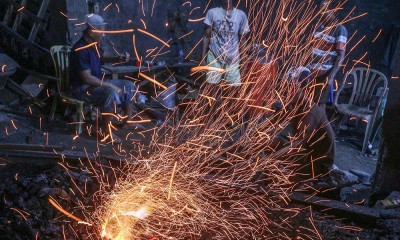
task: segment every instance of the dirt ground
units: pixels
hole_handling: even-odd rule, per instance
[[[356,136],[354,137],[345,136],[344,137],[342,133],[336,140],[336,145],[337,149],[335,159],[335,164],[341,169],[347,171],[351,169],[357,169],[365,172],[371,174],[375,172],[376,165],[378,157],[377,155],[365,154],[364,157],[361,153],[361,146],[354,144],[354,141],[357,141],[358,143],[362,142],[362,138]],[[347,133],[348,135],[352,133]]]

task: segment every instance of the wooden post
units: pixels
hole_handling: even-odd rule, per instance
[[[35,39],[38,32],[43,23],[43,21],[42,20],[40,21],[35,21],[34,25],[33,26],[29,35],[28,40],[32,42],[35,42]],[[40,19],[43,19],[46,12],[48,8],[49,2],[49,0],[43,0],[43,1],[38,12],[37,17]]]
[[[18,12],[13,24],[12,30],[16,32],[17,30],[18,32],[18,29],[22,20],[23,14],[22,12]],[[26,0],[23,0],[21,4],[21,7],[25,7],[26,5]]]
[[[376,200],[384,198],[393,191],[400,191],[400,183],[399,179],[400,173],[400,136],[399,138],[400,130],[400,67],[400,27],[398,26],[393,28],[391,48],[391,53],[389,57],[393,55],[386,65],[391,69],[391,77],[389,80],[389,91],[383,121],[383,134],[381,142],[380,153],[374,178],[372,195],[370,201],[372,204]]]

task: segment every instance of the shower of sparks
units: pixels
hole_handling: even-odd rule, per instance
[[[243,58],[241,62],[242,84],[237,88],[222,83],[218,86],[206,86],[195,100],[186,104],[186,110],[180,114],[180,121],[171,126],[166,124],[158,128],[145,130],[153,133],[149,149],[155,149],[149,156],[136,155],[134,163],[118,167],[103,166],[99,161],[89,161],[86,169],[100,184],[100,188],[93,198],[95,206],[87,206],[80,202],[80,217],[73,216],[49,198],[50,203],[69,217],[79,222],[95,226],[88,230],[104,238],[116,240],[139,239],[198,239],[208,235],[215,239],[239,239],[290,238],[285,231],[297,231],[297,238],[317,239],[321,237],[310,216],[311,228],[293,229],[285,219],[298,215],[299,210],[289,208],[289,195],[297,175],[296,170],[309,153],[304,151],[300,139],[312,139],[303,132],[290,137],[290,142],[286,147],[276,150],[273,144],[274,138],[295,117],[307,113],[310,109],[309,99],[298,97],[299,84],[290,84],[285,73],[293,66],[307,66],[312,60],[312,33],[321,22],[319,8],[308,1],[286,0],[267,1],[249,0],[244,2],[246,6],[251,30],[242,47]],[[170,45],[152,33],[138,28],[136,31],[151,37],[163,45],[150,48],[146,52],[148,56],[157,50],[154,56],[162,55]],[[142,24],[146,30],[146,13],[150,16],[157,12],[155,0],[138,0],[143,15]],[[204,14],[188,20],[194,24],[200,24],[212,1],[206,1],[207,5],[204,9],[187,0],[184,5],[189,8],[191,15],[194,10],[201,10]],[[205,70],[223,74],[226,70],[207,66],[193,67],[191,76],[200,74]],[[140,72],[139,76],[167,91],[169,87]],[[136,58],[140,61],[145,58],[138,53],[136,42],[136,36],[132,35],[132,43]],[[267,54],[258,56],[250,51],[256,45],[265,49]],[[258,57],[267,62],[262,68],[252,63],[252,59]],[[305,96],[312,96],[313,82],[302,90]],[[277,112],[272,105],[279,101],[284,109]],[[106,171],[111,171],[115,181],[112,185]],[[286,218],[280,222],[275,222],[283,212]],[[278,60],[280,64],[276,72],[272,71]],[[138,120],[129,123],[142,123],[150,120]],[[81,189],[75,184],[82,196],[86,191]],[[349,22],[350,14],[341,22]],[[100,31],[106,33],[121,33],[117,31]],[[201,44],[198,42],[187,56]],[[146,148],[134,142],[140,150]],[[111,7],[111,3],[102,10],[104,11]],[[175,112],[170,116],[171,120],[176,116]],[[114,115],[118,120],[123,116]],[[113,137],[106,135],[103,140]],[[261,101],[254,96],[262,96]],[[90,239],[98,239],[91,235]],[[357,62],[362,62],[363,56]],[[110,125],[110,131],[115,128]],[[306,229],[303,234],[300,229]],[[336,10],[342,9],[341,5]]]

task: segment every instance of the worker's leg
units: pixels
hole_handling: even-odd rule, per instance
[[[77,99],[84,101],[99,107],[102,114],[101,129],[103,134],[109,134],[109,125],[111,121],[111,116],[103,113],[113,113],[115,108],[115,96],[119,95],[115,90],[109,87],[101,86],[103,87],[97,87],[83,86],[78,89],[74,89],[74,94]]]
[[[122,92],[120,96],[121,106],[125,112],[126,116],[124,120],[124,127],[128,127],[128,121],[133,119],[133,115],[137,112],[136,108],[134,104],[136,101],[136,99],[143,93],[139,93],[136,86],[132,81],[128,80],[116,79],[112,79],[114,80],[106,80],[109,82],[115,85],[121,89],[122,89]],[[143,128],[141,125],[137,124],[136,127]]]
[[[241,120],[244,115],[244,111],[243,113],[245,101],[239,100],[247,98],[245,93],[241,91],[241,76],[238,62],[233,63],[225,65],[225,79],[226,84],[223,90],[222,95],[226,104],[226,110],[227,108],[226,114],[230,119],[230,121],[236,122]]]
[[[222,78],[223,70],[224,70],[222,65],[221,63],[214,55],[210,50],[209,52],[206,59],[207,67],[213,68],[217,70],[218,69],[222,70],[221,71],[209,70],[207,71],[206,76],[206,82],[210,84],[219,84]]]
[[[226,64],[225,69],[226,70],[225,77],[225,81],[231,86],[236,87],[240,86],[241,82],[241,76],[238,62],[234,62],[236,63]]]
[[[314,102],[319,104],[318,105],[323,109],[326,110],[326,102],[327,104],[330,100],[330,93],[331,95],[330,87],[327,83],[327,80],[328,74],[325,74],[316,78],[316,84],[314,92]]]
[[[204,100],[200,107],[198,111],[203,113],[213,117],[207,119],[214,121],[217,115],[216,110],[221,103],[221,88],[220,84],[222,77],[223,72],[211,70],[208,70],[206,74],[206,82],[202,85],[201,89],[201,93]],[[206,62],[207,66],[218,69],[223,69],[221,63],[215,58],[214,54],[210,51],[207,56]]]
[[[122,92],[120,96],[121,103],[121,106],[125,112],[127,119],[131,120],[133,115],[133,108],[134,108],[133,104],[136,98],[137,94],[137,89],[133,82],[129,80],[111,79],[113,80],[107,80],[107,82],[109,82],[115,85],[121,89],[122,89]]]

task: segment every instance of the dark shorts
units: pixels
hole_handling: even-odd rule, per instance
[[[122,89],[123,92],[120,97],[119,94],[112,88],[104,86],[99,87],[95,87],[85,84],[77,88],[72,91],[73,95],[78,99],[89,103],[99,107],[101,112],[114,112],[114,105],[119,105],[123,107],[126,107],[132,103],[134,99],[137,92],[136,85],[135,87],[134,83],[128,80],[113,79],[111,80],[104,80],[111,83]]]
[[[316,84],[317,84],[314,88],[314,98],[313,100],[315,103],[322,104],[330,103],[333,98],[331,95],[332,95],[332,92],[328,83],[327,84],[328,79],[327,79],[330,73],[331,72],[328,72],[316,78]]]

